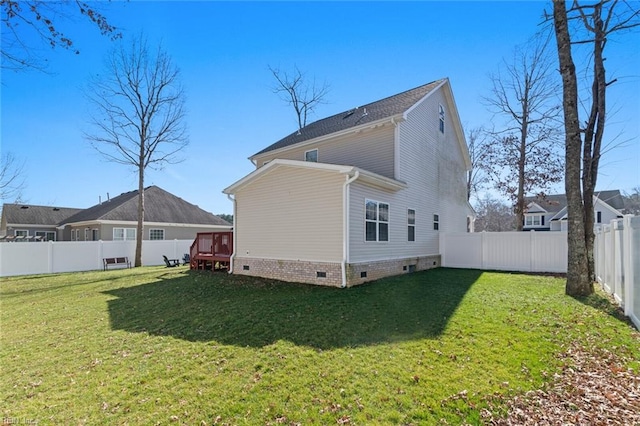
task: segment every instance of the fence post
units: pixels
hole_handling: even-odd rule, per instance
[[[632,215],[624,215],[622,221],[623,230],[622,228],[622,264],[624,293],[623,308],[625,316],[630,316],[634,299],[633,290],[634,277],[633,264],[633,257],[632,248],[633,250],[632,238],[631,219]]]
[[[54,256],[54,250],[55,242],[51,240],[50,239],[48,246],[48,273],[53,273],[54,269],[54,260],[53,262]]]

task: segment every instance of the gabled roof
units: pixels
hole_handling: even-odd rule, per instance
[[[71,216],[81,211],[79,208],[71,208],[48,206],[31,205],[23,204],[4,204],[2,209],[3,223],[10,224],[26,225],[55,226],[66,218]]]
[[[156,186],[145,187],[145,222],[151,222],[181,224],[217,225],[224,226],[232,226],[228,222]],[[59,225],[91,221],[110,221],[133,222],[137,221],[138,197],[138,190],[123,194],[79,212],[72,216],[60,221]]]
[[[276,159],[264,166],[255,170],[230,186],[224,189],[222,193],[229,194],[233,194],[250,184],[259,178],[279,168],[294,168],[319,170],[328,172],[339,173],[350,177],[354,177],[358,180],[369,185],[390,191],[396,191],[407,187],[406,183],[364,170],[354,166],[330,164],[284,159]]]
[[[566,194],[556,194],[554,195],[550,195],[529,197],[525,197],[525,203],[528,204],[533,203],[542,208],[547,212],[554,213],[559,212],[567,207],[567,203]],[[607,190],[605,191],[596,191],[594,194],[594,198],[599,199],[618,211],[624,209],[624,201],[619,190]]]
[[[285,137],[250,157],[251,158],[267,152],[283,148],[309,140],[327,135],[358,126],[374,122],[404,113],[435,89],[448,80],[440,79],[389,97],[316,121]]]

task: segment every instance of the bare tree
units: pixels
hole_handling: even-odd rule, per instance
[[[488,168],[487,159],[490,147],[485,136],[483,128],[473,128],[467,131],[467,141],[471,165],[471,169],[467,174],[467,199],[468,201],[477,195],[480,190],[488,183],[489,178],[485,170]]]
[[[525,198],[527,194],[545,192],[562,179],[562,158],[559,152],[560,142],[559,126],[561,109],[557,95],[559,88],[554,72],[554,64],[547,52],[548,38],[538,36],[527,45],[515,51],[513,62],[504,61],[501,72],[490,75],[491,87],[491,95],[484,98],[484,102],[495,116],[504,119],[489,135],[492,140],[487,159],[487,171],[493,180],[495,187],[513,201],[518,230],[522,230],[525,206]]]
[[[317,105],[325,103],[325,98],[329,91],[329,85],[325,82],[321,84],[317,84],[315,78],[310,84],[305,78],[305,74],[295,67],[293,73],[288,73],[277,68],[268,67],[276,81],[276,85],[273,88],[273,92],[279,95],[283,101],[292,106],[295,111],[299,129],[301,129],[306,126],[308,117],[313,113]]]
[[[0,200],[19,199],[25,186],[24,176],[24,163],[20,163],[12,153],[6,152],[0,158]]]
[[[108,161],[133,167],[138,175],[138,217],[136,243],[135,266],[141,266],[144,213],[144,181],[145,171],[148,167],[159,169],[165,165],[181,161],[178,154],[188,143],[184,111],[185,95],[180,80],[180,72],[162,46],[151,52],[144,37],[134,39],[129,46],[121,45],[110,53],[106,60],[105,74],[93,78],[86,94],[93,111],[90,123],[95,131],[84,134],[93,147]]]
[[[474,224],[475,233],[484,231],[491,232],[515,231],[516,227],[516,218],[510,206],[500,200],[492,198],[486,194],[485,197],[478,200],[474,208],[477,215]]]
[[[78,14],[93,23],[103,35],[107,35],[113,40],[121,37],[120,32],[108,22],[106,18],[98,9],[95,4],[77,0],[71,1],[59,1],[55,2],[38,0],[27,1],[21,0],[1,0],[2,12],[2,69],[16,71],[28,69],[36,69],[42,71],[46,70],[46,59],[42,51],[43,47],[54,48],[58,47],[72,51],[76,54],[80,53],[70,38],[59,29],[60,23],[71,19],[71,17]]]
[[[638,186],[633,188],[631,192],[624,191],[622,195],[623,200],[624,204],[624,214],[640,215],[640,186]]]
[[[593,281],[595,276],[593,256],[594,225],[593,196],[596,184],[606,119],[606,88],[615,81],[607,81],[604,63],[604,51],[607,41],[613,34],[634,28],[639,25],[640,10],[634,9],[629,2],[614,0],[603,0],[587,5],[574,1],[571,8],[567,10],[565,2],[560,0],[553,0],[553,19],[556,37],[560,67],[563,84],[566,165],[565,174],[569,228],[569,251],[566,293],[575,296],[593,294]],[[583,128],[579,116],[578,85],[572,51],[572,44],[586,44],[592,47],[592,66],[590,102],[582,101],[590,105]],[[569,28],[572,20],[576,27],[576,31],[585,35],[577,40],[572,41]]]

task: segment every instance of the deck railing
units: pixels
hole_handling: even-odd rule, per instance
[[[233,232],[226,231],[224,232],[210,232],[198,233],[190,249],[191,269],[205,269],[207,266],[207,261],[211,263],[212,270],[216,263],[224,263],[226,267],[230,261],[230,257],[233,252]]]

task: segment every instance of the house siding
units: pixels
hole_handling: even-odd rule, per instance
[[[256,158],[258,167],[262,167],[264,163],[277,158],[304,161],[304,155],[306,151],[318,149],[318,162],[323,163],[355,166],[394,179],[394,127],[390,122],[380,127],[373,129],[364,129],[356,133],[351,133],[332,138],[315,144],[306,144],[301,147],[294,147],[278,153],[267,153]]]
[[[246,258],[291,261],[340,262],[342,258],[343,208],[342,187],[347,177],[339,173],[320,170],[309,170],[292,167],[278,167],[236,193],[236,231],[235,251],[237,255]],[[233,269],[238,272],[237,261]]]

